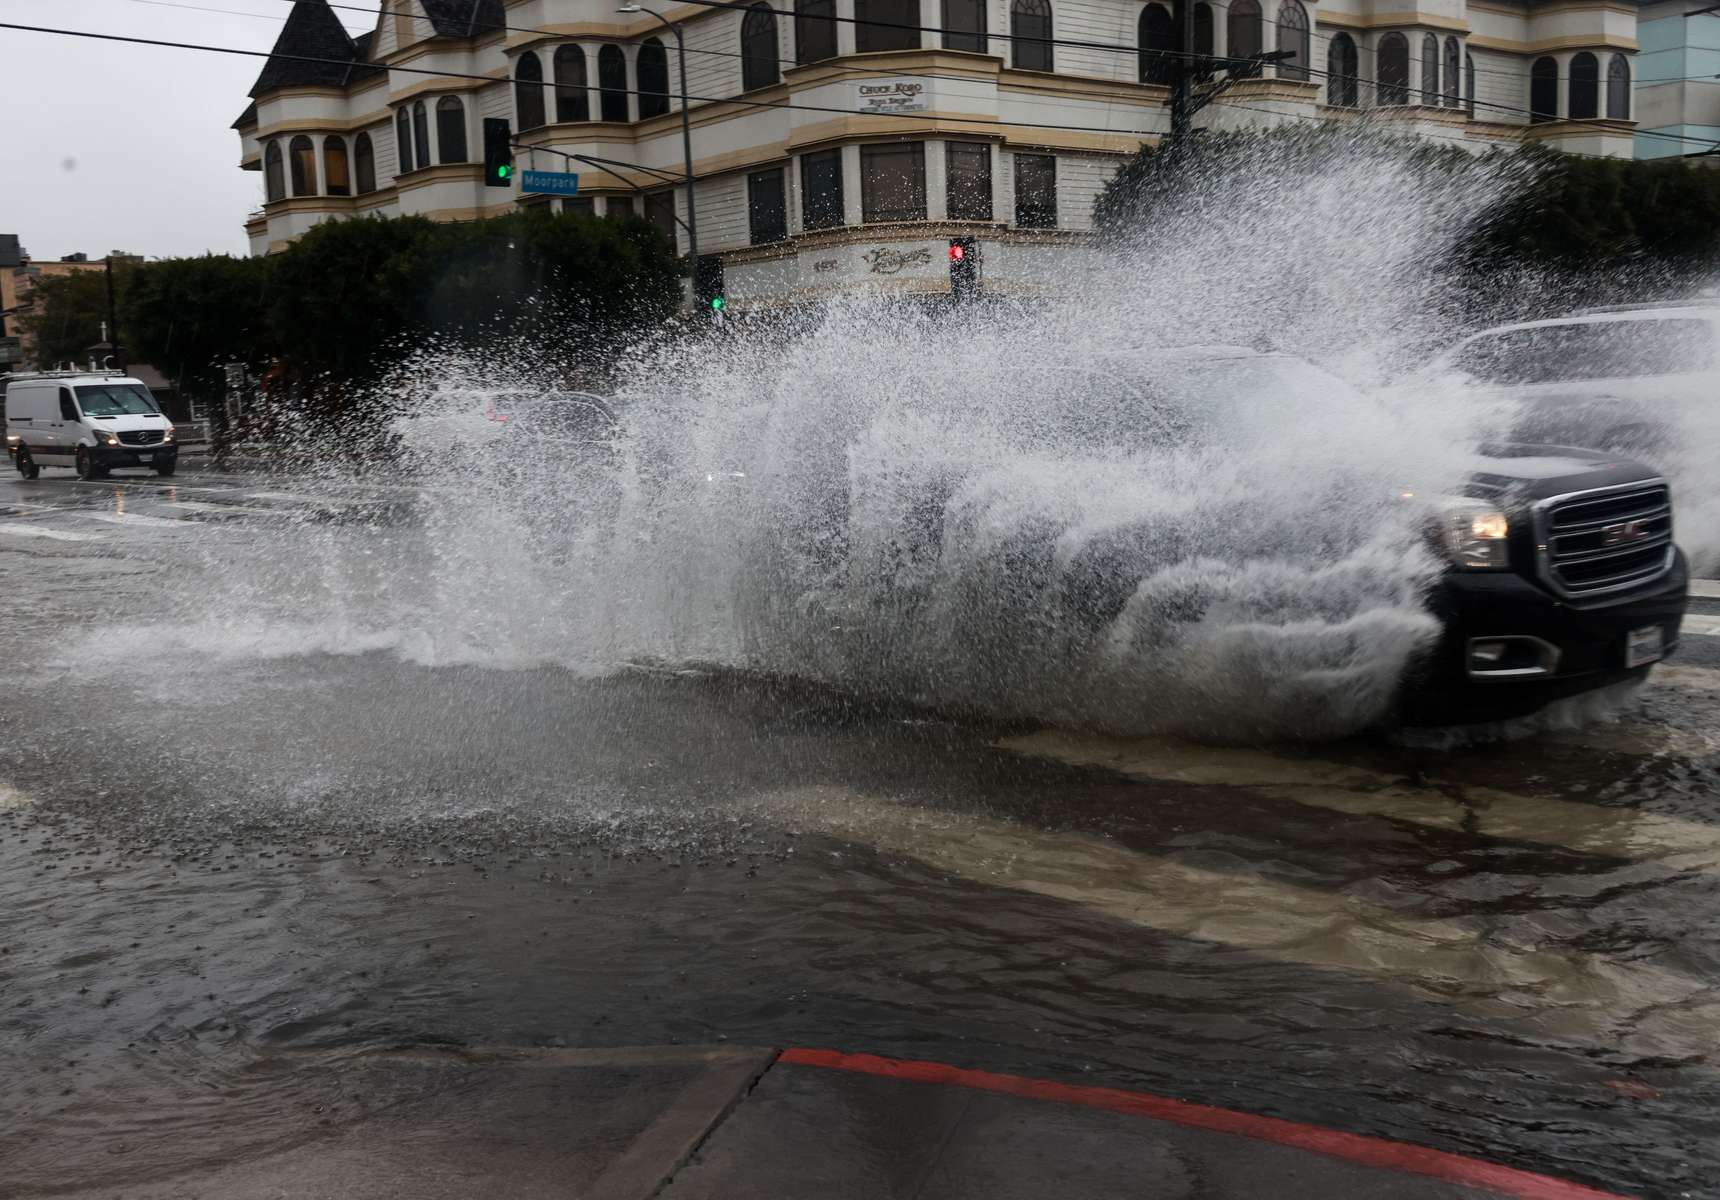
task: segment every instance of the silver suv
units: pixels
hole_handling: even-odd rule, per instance
[[[1720,395],[1716,395],[1716,365],[1720,363],[1720,299],[1599,307],[1566,317],[1495,327],[1467,338],[1431,364],[1435,373],[1454,373],[1499,391],[1520,405],[1511,441],[1554,444],[1636,454],[1665,467],[1668,452],[1679,446],[1713,441],[1705,433],[1720,428]]]

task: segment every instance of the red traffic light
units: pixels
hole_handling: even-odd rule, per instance
[[[966,256],[965,248],[961,243],[952,242],[949,247],[949,257],[952,262],[958,262],[964,260]]]

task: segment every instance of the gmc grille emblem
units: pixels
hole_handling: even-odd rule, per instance
[[[1627,544],[1642,540],[1650,536],[1651,532],[1646,521],[1634,520],[1605,526],[1602,529],[1604,547],[1613,547]]]

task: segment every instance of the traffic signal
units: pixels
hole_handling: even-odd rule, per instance
[[[483,125],[484,139],[484,180],[486,186],[508,188],[513,187],[514,171],[510,121],[504,118],[486,118]]]
[[[949,263],[951,296],[957,299],[967,299],[979,294],[980,274],[980,248],[975,238],[956,238],[949,241]]]
[[[706,308],[715,316],[720,316],[726,307],[723,259],[715,255],[701,255],[694,264],[694,306]]]

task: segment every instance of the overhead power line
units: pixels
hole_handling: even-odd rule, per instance
[[[1150,131],[997,119],[902,112],[883,113],[866,110],[732,97],[716,97],[668,92],[641,93],[638,89],[611,88],[607,91],[742,107],[814,112],[898,120],[907,119],[949,124],[1016,127],[1045,130],[1111,134],[1141,138],[1155,136]],[[0,22],[0,29],[185,50],[343,67],[367,65],[349,60],[146,38],[133,36]],[[382,70],[447,79],[465,79],[494,84],[519,82],[507,77],[394,65]],[[536,81],[526,85],[549,88],[555,85]]]
[[[757,108],[826,112],[835,114],[903,118],[991,126],[1035,128],[1059,131],[1113,133],[1140,137],[1153,136],[1146,131],[985,118],[940,117],[929,114],[868,112],[864,110],[800,104],[786,101],[747,100],[743,97],[709,97],[688,94],[682,102],[724,103]],[[355,64],[326,58],[126,37],[119,35],[0,23],[0,28],[165,46],[177,48],[346,66]],[[1021,37],[985,34],[1007,40],[1021,40],[1141,54],[1140,48],[1111,43]],[[1151,50],[1145,52],[1163,58],[1192,58],[1222,67],[1251,64],[1252,60],[1166,50]],[[742,11],[767,9],[776,15],[796,16],[791,10],[779,10],[763,4],[734,3],[729,0],[686,0],[708,8]],[[388,70],[436,77],[479,79],[488,82],[506,82],[492,76],[378,64]],[[1720,140],[1645,130],[1639,136],[1720,148]],[[832,20],[941,34],[951,32],[939,27],[883,22],[863,22],[851,17],[831,17]],[[1476,100],[1472,96],[1465,104],[1470,108],[1481,108],[1534,118],[1536,114],[1530,109]],[[1607,129],[1614,128],[1599,118],[1564,118],[1560,120]],[[487,23],[485,27],[554,35],[552,31]],[[629,94],[676,98],[673,93],[608,88]],[[1310,74],[1329,78],[1335,73],[1308,66],[1298,68]],[[1366,83],[1378,90],[1379,81],[1353,75],[1358,86]],[[1411,94],[1419,90],[1405,85],[1402,89]],[[898,72],[900,76],[912,77],[912,73]],[[381,10],[357,9],[374,13]],[[1103,99],[1115,100],[1108,93]]]

